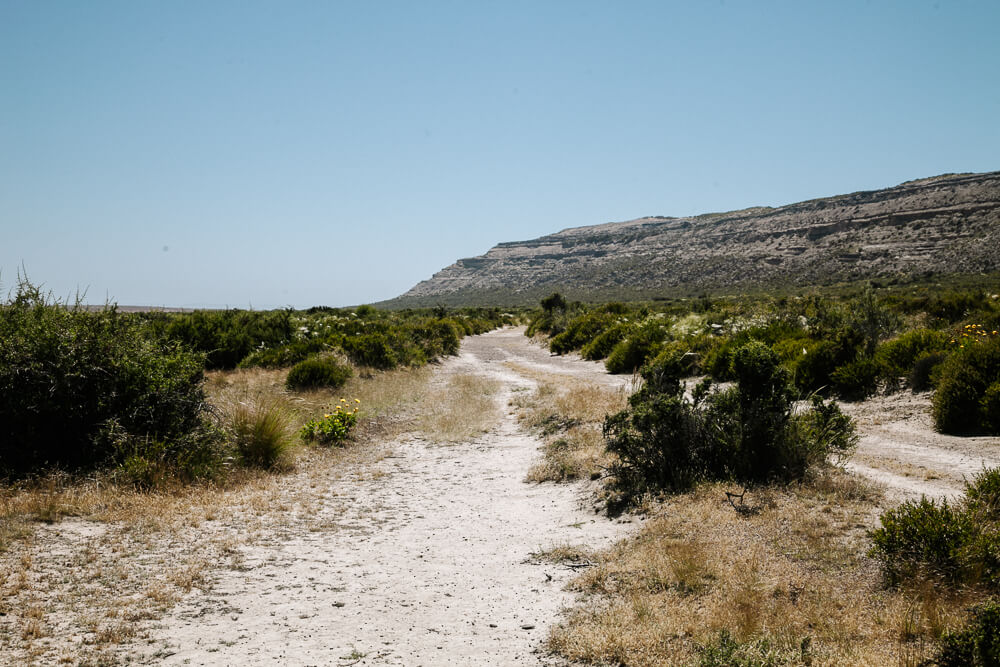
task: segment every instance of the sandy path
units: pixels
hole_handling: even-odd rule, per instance
[[[905,391],[887,396],[880,396],[861,403],[842,404],[843,411],[855,418],[861,438],[857,452],[847,466],[849,470],[885,484],[891,497],[896,500],[917,498],[921,495],[936,497],[954,497],[962,493],[965,479],[969,479],[984,468],[1000,466],[1000,437],[960,437],[941,434],[933,430],[930,393],[914,394]]]
[[[507,330],[465,339],[460,356],[443,364],[440,374],[478,372],[501,380],[502,421],[488,434],[474,441],[448,445],[434,444],[412,434],[391,445],[393,455],[331,483],[332,497],[322,502],[315,525],[334,525],[332,529],[293,535],[277,545],[246,548],[243,571],[222,570],[208,593],[196,591],[162,621],[140,661],[158,664],[225,665],[500,665],[543,664],[550,660],[537,649],[547,630],[572,598],[562,590],[573,571],[533,559],[531,553],[561,544],[609,545],[627,527],[595,515],[580,486],[527,484],[521,481],[538,454],[539,441],[521,430],[507,405],[513,393],[534,386],[503,364],[510,360],[602,383],[623,382],[605,374],[601,364],[552,356],[527,341],[520,330]]]

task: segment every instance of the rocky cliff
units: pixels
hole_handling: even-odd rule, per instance
[[[1000,171],[981,174],[947,175],[907,182],[892,188],[817,199],[775,208],[764,207],[685,218],[654,217],[568,229],[530,241],[501,243],[482,256],[458,260],[386,305],[403,306],[486,303],[503,304],[528,303],[556,289],[571,297],[594,300],[639,298],[786,286],[806,286],[867,279],[914,280],[938,275],[990,273],[1000,271]]]

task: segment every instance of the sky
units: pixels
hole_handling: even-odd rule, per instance
[[[457,259],[482,254],[498,242],[530,239],[571,227],[657,215],[686,216],[879,188],[941,173],[1000,171],[1000,1],[656,1],[292,1],[0,0],[0,292],[5,297],[22,272],[61,299],[83,293],[85,302],[156,306],[264,308],[355,305],[395,297]]]

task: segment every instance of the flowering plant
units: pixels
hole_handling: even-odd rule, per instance
[[[1000,335],[996,329],[991,331],[979,324],[965,325],[963,329],[954,334],[949,343],[956,345],[960,348],[964,348],[969,343],[980,343],[985,342]]]
[[[343,397],[330,413],[325,414],[322,418],[309,420],[301,429],[300,434],[304,441],[317,441],[323,444],[330,445],[339,443],[346,439],[350,431],[357,424],[357,414],[360,404],[360,399],[354,399],[354,405],[350,406]]]

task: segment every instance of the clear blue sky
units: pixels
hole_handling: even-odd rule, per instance
[[[1000,1],[660,2],[382,2],[197,2],[0,0],[0,280],[6,293],[20,268],[61,297],[85,289],[88,301],[146,305],[265,307],[356,304],[394,297],[458,258],[481,254],[497,242],[531,238],[569,227],[655,215],[687,215],[759,205],[778,205],[949,172],[1000,170]]]

